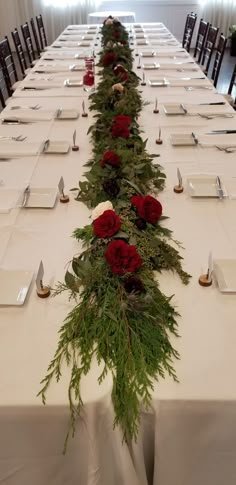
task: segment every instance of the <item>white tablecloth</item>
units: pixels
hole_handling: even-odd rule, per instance
[[[147,85],[140,88],[146,101],[139,121],[149,153],[160,153],[158,161],[164,168],[167,177],[165,190],[159,195],[166,215],[170,217],[164,224],[173,230],[174,238],[182,242],[183,267],[193,275],[190,283],[186,288],[175,275],[164,273],[158,277],[162,291],[167,295],[174,295],[173,302],[180,314],[179,331],[181,338],[172,340],[182,358],[175,363],[179,384],[167,378],[154,385],[152,410],[142,412],[138,443],[123,444],[120,429],[113,430],[113,409],[111,399],[112,380],[110,374],[100,387],[97,383],[99,368],[95,361],[88,376],[82,379],[82,395],[84,406],[75,437],[70,440],[66,456],[61,455],[69,418],[67,391],[69,372],[65,369],[60,384],[53,383],[48,394],[47,406],[43,407],[36,396],[50,360],[56,348],[59,328],[73,304],[67,300],[67,294],[45,300],[38,299],[33,283],[23,308],[0,307],[0,432],[0,483],[11,485],[65,485],[200,485],[235,485],[236,469],[236,392],[234,384],[236,326],[235,321],[235,295],[222,295],[214,283],[208,290],[198,286],[198,276],[206,271],[208,254],[211,248],[214,257],[236,258],[235,199],[191,199],[186,190],[180,196],[173,192],[178,167],[182,174],[185,187],[187,174],[207,173],[220,175],[226,186],[232,186],[236,180],[235,155],[223,153],[215,148],[214,144],[236,143],[236,135],[207,136],[207,132],[220,128],[235,128],[235,118],[206,120],[197,113],[232,113],[231,106],[204,106],[199,104],[224,100],[215,90],[197,89],[187,92],[184,86],[150,87],[147,80],[160,76],[170,78],[170,64],[187,60],[173,57],[173,47],[159,49],[160,54],[150,59],[140,57],[140,63],[156,61],[160,63],[160,71],[137,69],[139,76],[144,72]],[[7,214],[0,214],[0,267],[11,269],[27,269],[36,271],[42,258],[45,269],[44,282],[54,287],[58,281],[62,281],[67,263],[81,248],[71,236],[72,231],[89,223],[89,210],[71,197],[70,204],[56,203],[55,209],[25,209],[15,208]],[[27,141],[17,143],[42,142],[47,138],[72,142],[72,134],[76,128],[80,150],[63,155],[39,155],[0,162],[3,188],[11,187],[24,188],[28,183],[42,187],[57,186],[60,176],[64,176],[66,193],[82,179],[85,163],[91,155],[91,146],[87,131],[93,120],[90,113],[88,117],[65,121],[53,119],[15,126],[0,125],[0,136],[25,134]],[[82,100],[88,108],[87,94],[79,87],[76,96],[51,96],[43,90],[36,100],[34,92],[16,91],[6,110],[10,114],[12,106],[40,104],[40,111],[56,111],[58,107],[81,110]],[[192,147],[173,147],[169,141],[172,133],[188,133],[194,131],[202,143]],[[169,102],[184,103],[190,113],[185,116],[166,116],[162,105]],[[171,71],[171,76],[195,77],[195,73]],[[155,143],[160,126],[162,131],[163,146]],[[154,102],[158,98],[159,114],[153,114]],[[37,65],[23,83],[29,82],[29,76],[36,75]],[[212,146],[203,146],[209,138]],[[139,62],[138,55],[135,59],[135,70]],[[177,66],[189,69],[192,64]],[[202,85],[211,85],[207,81],[201,80]]]

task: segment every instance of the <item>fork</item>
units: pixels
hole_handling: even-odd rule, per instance
[[[28,109],[37,110],[41,108],[42,107],[38,104],[37,104],[33,106],[13,106],[10,108],[11,110],[18,109]]]
[[[215,146],[218,150],[223,151],[226,153],[234,153],[236,151],[236,147],[225,147]]]
[[[0,136],[0,140],[7,140],[20,141],[18,142],[24,141],[27,137],[28,136],[18,135],[17,137],[11,136]]]

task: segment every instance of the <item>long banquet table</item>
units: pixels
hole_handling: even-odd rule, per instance
[[[198,276],[206,271],[210,249],[214,258],[236,258],[236,234],[235,215],[236,175],[235,154],[218,150],[215,145],[236,144],[236,135],[205,135],[215,129],[235,129],[235,113],[227,103],[219,106],[201,104],[225,101],[207,79],[181,79],[203,76],[201,71],[162,24],[141,24],[146,33],[149,44],[143,46],[134,34],[136,24],[129,26],[131,43],[135,50],[134,70],[141,76],[145,74],[146,86],[140,86],[145,105],[139,119],[149,153],[160,153],[158,160],[167,175],[165,190],[158,196],[169,219],[164,224],[173,230],[173,237],[182,243],[183,266],[193,277],[186,288],[176,276],[165,272],[158,277],[162,291],[172,296],[180,316],[178,320],[180,339],[171,339],[182,357],[175,364],[179,384],[167,377],[154,386],[152,409],[142,411],[139,437],[136,443],[122,444],[122,434],[119,428],[113,429],[114,415],[111,398],[112,379],[110,374],[100,387],[97,382],[100,369],[95,361],[87,377],[82,379],[82,395],[84,406],[74,438],[69,440],[67,453],[63,457],[62,450],[69,420],[67,393],[69,371],[65,368],[60,384],[51,383],[45,408],[36,396],[50,360],[56,348],[59,328],[73,304],[65,294],[45,300],[38,299],[33,282],[23,307],[0,307],[0,483],[11,485],[131,485],[236,485],[236,389],[233,376],[236,365],[236,302],[234,293],[226,295],[220,292],[215,281],[211,287],[205,289],[198,284]],[[83,71],[68,71],[73,62],[83,64],[83,55],[100,52],[96,33],[86,25],[68,27],[45,53],[15,92],[1,116],[12,115],[11,107],[40,105],[39,113],[43,113],[48,119],[15,126],[0,124],[0,136],[25,135],[28,142],[42,144],[46,139],[72,141],[72,134],[76,128],[79,152],[69,151],[67,155],[44,154],[39,151],[34,155],[0,161],[1,175],[0,197],[4,196],[3,190],[10,188],[21,194],[27,184],[39,187],[56,187],[63,175],[66,193],[83,178],[84,165],[91,153],[91,145],[87,130],[93,121],[92,114],[73,120],[58,120],[53,117],[58,108],[81,111],[83,101],[88,109],[88,96],[82,87],[64,87],[63,80],[82,78]],[[32,270],[36,273],[41,259],[45,269],[44,282],[52,286],[63,280],[68,261],[81,249],[71,235],[74,229],[89,223],[90,211],[81,203],[75,201],[71,194],[69,204],[62,204],[58,201],[53,209],[32,209],[15,206],[7,212],[0,209],[0,248],[1,268]],[[223,200],[191,197],[186,189],[186,179],[191,174],[211,174],[220,176],[230,195]],[[188,147],[173,147],[170,142],[171,134],[184,134],[195,132],[200,144]],[[183,103],[189,112],[184,116],[166,116],[163,107],[166,103]],[[185,189],[182,194],[174,194],[173,187],[177,182],[177,166],[181,172]],[[166,77],[171,83],[163,87],[151,87],[147,80]],[[231,113],[233,118],[202,118],[209,110],[212,114]],[[89,30],[93,37],[89,45],[75,45]],[[160,63],[160,70],[145,70],[143,65],[154,61]],[[36,86],[35,82],[49,89],[25,90],[24,86]],[[158,53],[151,58],[141,56],[150,49]],[[163,145],[155,144],[160,126]],[[158,101],[159,114],[152,113],[156,97]],[[69,34],[76,37],[75,42],[68,40]],[[80,59],[75,58],[76,53],[82,54]]]

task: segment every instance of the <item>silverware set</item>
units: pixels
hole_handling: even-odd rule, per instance
[[[229,153],[233,153],[236,152],[236,146],[220,147],[222,146],[214,146],[220,151],[222,151],[229,154]]]
[[[28,136],[18,135],[17,137],[11,136],[0,136],[0,141],[7,140],[19,141],[20,142],[24,141],[27,137]]]
[[[37,110],[41,108],[42,107],[38,104],[31,106],[13,106],[10,108],[11,110],[20,109],[28,109]]]

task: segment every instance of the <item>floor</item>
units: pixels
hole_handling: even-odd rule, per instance
[[[226,49],[223,60],[217,85],[217,89],[219,93],[227,94],[230,81],[234,67],[236,63],[236,57],[234,57],[230,56],[230,49]],[[214,60],[214,55],[213,53],[213,58],[211,62],[209,73],[208,77],[210,78],[213,64]],[[193,50],[191,48],[191,54],[193,54]],[[236,92],[235,95],[236,97]]]

